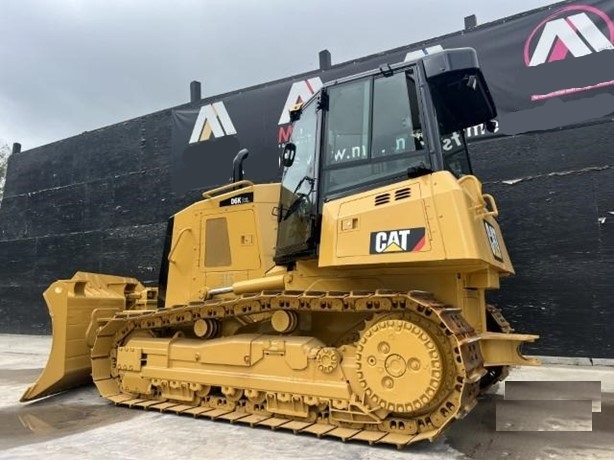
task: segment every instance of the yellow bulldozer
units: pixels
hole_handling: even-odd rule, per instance
[[[486,303],[484,291],[499,288],[499,279],[514,273],[497,221],[497,205],[473,174],[463,130],[479,124],[492,128],[497,112],[473,48],[445,50],[411,62],[390,65],[328,83],[312,97],[291,109],[292,134],[279,159],[283,170],[281,183],[255,184],[243,178],[244,149],[235,157],[232,182],[203,193],[202,198],[170,218],[158,287],[146,287],[134,278],[79,272],[72,279],[56,281],[43,293],[52,318],[53,336],[50,358],[39,379],[24,394],[21,401],[29,401],[93,381],[102,396],[115,404],[367,442],[403,446],[425,439],[432,440],[474,407],[480,394],[508,375],[510,366],[540,364],[521,354],[520,346],[539,337],[515,333],[498,309]]]

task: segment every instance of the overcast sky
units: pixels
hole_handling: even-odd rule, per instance
[[[204,97],[316,69],[318,65],[318,50],[329,49],[334,64],[463,29],[463,17],[473,14],[483,23],[556,2],[550,0],[181,0],[0,0],[0,142],[20,142],[25,150],[91,130],[187,102],[189,98],[189,81],[202,81]]]

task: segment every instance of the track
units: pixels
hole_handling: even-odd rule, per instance
[[[414,290],[408,293],[387,291],[367,292],[264,292],[225,300],[215,300],[153,311],[125,311],[118,314],[99,330],[92,352],[92,375],[101,395],[115,404],[286,430],[377,444],[393,444],[399,448],[424,439],[433,440],[454,419],[461,418],[474,407],[480,388],[480,380],[485,374],[477,336],[458,309],[440,303],[429,293]],[[215,343],[225,320],[236,319],[247,325],[267,321],[278,311],[283,311],[282,318],[294,319],[305,313],[318,317],[342,312],[350,325],[352,316],[357,326],[347,331],[334,342],[312,347],[310,360],[322,382],[333,385],[332,376],[341,375],[349,397],[327,398],[317,386],[319,396],[297,384],[294,392],[267,391],[255,386],[231,387],[194,381],[164,380],[164,377],[150,379],[148,385],[131,388],[130,379],[146,368],[140,354],[134,360],[135,347],[143,337],[164,340],[169,350],[183,335],[180,331],[200,323],[204,346]],[[387,343],[390,336],[398,337],[402,346]],[[379,373],[374,371],[376,358],[383,363]]]
[[[514,332],[514,330],[502,314],[501,310],[489,304],[486,306],[487,322],[487,328],[489,331],[498,332],[509,334]],[[506,379],[510,372],[510,366],[494,366],[486,369],[487,373],[480,381],[480,393],[484,393],[495,384]]]

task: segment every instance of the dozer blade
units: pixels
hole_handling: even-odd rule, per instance
[[[91,382],[90,347],[99,324],[105,320],[100,317],[112,317],[114,313],[125,309],[127,296],[131,297],[143,287],[136,279],[83,272],[78,272],[69,280],[60,280],[53,283],[43,294],[48,307],[52,323],[52,344],[50,354],[46,365],[36,382],[27,389],[21,398],[21,403],[50,395]]]

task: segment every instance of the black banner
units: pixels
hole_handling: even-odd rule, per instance
[[[475,48],[497,106],[498,125],[494,135],[509,135],[573,125],[611,116],[614,106],[614,0],[563,2],[472,29],[334,66],[330,70],[313,72],[204,100],[199,108],[173,111],[173,189],[179,193],[206,186],[210,187],[228,182],[232,174],[232,160],[241,147],[250,149],[250,157],[245,163],[246,177],[257,182],[277,181],[280,175],[279,149],[290,136],[288,109],[300,100],[306,100],[320,88],[324,82],[379,67],[383,64],[409,60],[444,49],[462,47]],[[465,130],[469,140],[489,135],[482,125]]]

